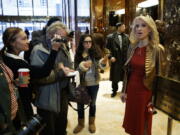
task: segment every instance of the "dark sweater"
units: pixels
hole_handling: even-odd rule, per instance
[[[21,68],[28,68],[30,71],[30,78],[33,79],[38,78],[42,78],[48,76],[50,73],[52,68],[53,68],[57,54],[57,51],[52,50],[47,60],[44,65],[40,67],[36,66],[32,66],[28,63],[25,61],[21,59],[17,59],[3,55],[3,60],[6,65],[12,70],[14,75],[14,79],[17,79],[18,77],[18,69]],[[25,113],[25,119],[30,119],[33,114],[32,107],[31,108],[32,94],[32,89],[30,85],[27,87],[18,87],[18,89],[22,105],[23,109]]]
[[[30,71],[30,77],[31,79],[38,78],[42,78],[48,76],[51,71],[52,67],[53,68],[55,62],[56,54],[57,56],[57,51],[52,50],[49,57],[46,62],[42,67],[32,66],[30,64],[23,60],[19,59],[17,59],[10,57],[4,55],[3,58],[4,63],[13,71],[14,75],[14,79],[18,78],[18,69],[21,68],[28,68]]]

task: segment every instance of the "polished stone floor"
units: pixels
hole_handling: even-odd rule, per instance
[[[127,135],[122,127],[122,125],[124,113],[125,104],[121,102],[119,97],[120,93],[114,98],[110,98],[111,90],[111,82],[109,81],[101,81],[97,100],[97,106],[96,123],[97,131],[93,134],[96,135]],[[154,114],[153,122],[152,135],[167,135],[167,123],[168,117],[163,113],[159,111],[158,112],[155,116]],[[69,122],[67,132],[68,130],[68,135],[73,135],[73,130],[77,123],[77,112],[76,112],[70,108],[69,109],[68,120]],[[172,134],[173,135],[180,135],[180,123],[176,121],[173,121]],[[88,135],[92,134],[88,132],[88,110],[86,110],[86,116],[85,127],[82,132],[77,135]],[[119,83],[119,89],[121,89],[121,83]]]

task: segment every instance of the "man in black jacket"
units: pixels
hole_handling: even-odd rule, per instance
[[[112,97],[116,96],[118,89],[118,82],[123,80],[123,74],[124,74],[123,70],[123,66],[126,60],[126,56],[129,44],[130,43],[129,40],[128,36],[124,33],[125,31],[125,26],[122,22],[116,24],[116,32],[113,33],[107,36],[107,47],[111,52],[111,59],[110,57],[111,64],[110,75],[110,79],[112,82],[112,91],[111,97]]]

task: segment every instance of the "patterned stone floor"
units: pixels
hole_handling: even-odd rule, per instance
[[[100,83],[100,87],[97,100],[97,110],[96,125],[97,129],[96,133],[93,134],[96,135],[127,135],[121,125],[122,125],[124,113],[125,104],[122,103],[119,98],[119,92],[118,94],[115,98],[111,98],[110,96],[111,92],[111,82],[109,81],[101,81]],[[168,117],[163,113],[158,111],[158,114],[154,115],[153,122],[152,135],[167,135],[167,123]],[[69,109],[68,120],[69,122],[67,132],[68,130],[68,135],[73,135],[73,130],[77,123],[77,112],[76,112],[70,108]],[[180,135],[180,123],[176,121],[173,121],[172,135]],[[85,127],[82,132],[77,135],[91,135],[88,130],[88,110],[86,110],[86,122]],[[121,82],[119,85],[119,90],[121,87]]]

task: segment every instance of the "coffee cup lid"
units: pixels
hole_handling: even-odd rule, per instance
[[[27,72],[31,71],[27,68],[22,68],[18,69],[18,72]]]

